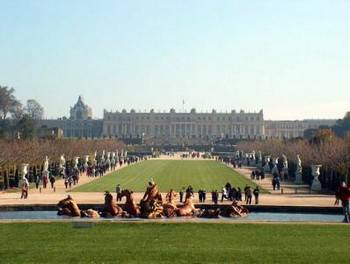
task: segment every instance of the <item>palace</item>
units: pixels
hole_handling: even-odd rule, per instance
[[[104,112],[103,125],[103,136],[108,137],[118,137],[122,138],[129,137],[143,137],[147,139],[153,139],[157,142],[168,144],[197,143],[212,141],[218,138],[260,138],[264,137],[264,126],[263,111],[256,113],[246,113],[243,111],[238,112],[233,111],[229,113],[218,113],[214,110],[210,113],[197,113],[194,108],[188,113],[176,113],[173,108],[167,113],[157,113],[152,110],[148,113],[138,113],[132,110],[128,113],[125,109],[121,112]]]
[[[125,110],[112,112],[104,111],[103,119],[92,119],[92,109],[85,104],[81,95],[77,102],[70,110],[70,119],[65,118],[54,120],[41,120],[39,125],[51,128],[61,128],[65,137],[101,138],[106,137],[136,139],[140,139],[155,144],[207,144],[221,138],[231,139],[280,138],[290,138],[303,137],[306,130],[311,129],[316,129],[322,126],[333,126],[337,120],[312,120],[290,121],[264,121],[263,109],[256,113],[252,113],[241,111],[237,112],[234,110],[224,113],[213,110],[209,113],[197,112],[194,108],[189,112],[176,112],[174,108],[167,112],[155,112],[153,109],[148,112],[137,112],[133,109],[129,112]]]

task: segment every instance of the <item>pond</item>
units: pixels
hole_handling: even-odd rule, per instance
[[[159,220],[165,222],[170,220],[173,221],[183,222],[185,221],[192,222],[190,221],[208,222],[212,221],[229,222],[239,221],[254,222],[325,222],[339,223],[343,221],[343,216],[338,214],[318,214],[296,213],[278,213],[256,212],[251,212],[247,217],[243,218],[226,218],[222,217],[217,219],[189,218],[188,217],[180,218],[164,218]],[[0,220],[44,220],[85,221],[95,221],[97,219],[79,218],[73,218],[65,216],[58,216],[56,211],[8,211],[4,212],[0,212]],[[121,221],[125,222],[144,221],[154,221],[150,220],[137,218],[127,219],[129,218],[101,218],[96,221],[107,221],[117,222]]]

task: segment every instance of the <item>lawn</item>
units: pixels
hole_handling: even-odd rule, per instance
[[[0,249],[1,263],[285,263],[348,263],[348,258],[350,230],[349,226],[341,225],[273,224],[208,224],[184,223],[180,224],[140,223],[121,224],[107,223],[99,223],[83,228],[77,228],[75,223],[13,223],[11,224],[0,224]]]
[[[203,188],[209,191],[216,190],[221,191],[222,187],[228,182],[243,189],[247,183],[254,188],[255,184],[230,168],[221,163],[214,161],[200,161],[178,160],[150,160],[120,170],[85,185],[76,188],[72,191],[81,192],[102,192],[106,190],[114,191],[117,183],[121,184],[122,188],[127,188],[137,192],[145,191],[148,181],[152,178],[159,186],[162,192],[167,192],[172,188],[177,191],[191,184],[195,191]]]

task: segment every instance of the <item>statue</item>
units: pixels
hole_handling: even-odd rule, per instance
[[[49,164],[49,160],[47,156],[45,158],[43,171],[46,172],[48,172]]]
[[[62,156],[61,154],[59,166],[60,169],[64,169],[65,167],[66,161],[63,154]]]
[[[302,162],[300,158],[300,156],[298,153],[297,158],[297,167],[295,175],[295,183],[298,184],[302,184]]]
[[[288,176],[289,171],[288,168],[288,160],[286,155],[284,154],[282,155],[283,161],[283,173],[284,177]]]
[[[258,160],[260,164],[262,161],[262,152],[260,151],[258,151]]]
[[[104,165],[105,161],[105,151],[104,149],[101,156],[101,160],[100,160],[102,165]]]
[[[96,166],[97,164],[97,152],[96,150],[94,154],[93,165]]]
[[[73,217],[79,217],[81,216],[81,212],[79,207],[75,200],[74,200],[69,194],[68,197],[58,202],[57,207],[58,211],[57,214],[60,215],[65,215]]]
[[[75,157],[74,164],[74,168],[77,169],[78,169],[79,159],[79,157]]]
[[[107,160],[106,161],[109,166],[110,164],[111,154],[109,151],[107,154]]]
[[[235,158],[238,159],[240,158],[240,151],[237,150],[235,154]]]
[[[148,186],[146,191],[140,203],[140,211],[141,215],[139,215],[143,218],[158,218],[162,216],[163,214],[163,203],[161,194],[156,183],[151,179]]]
[[[25,178],[28,172],[28,168],[29,164],[22,164],[22,173],[21,171],[22,179],[24,179]]]
[[[88,166],[89,159],[89,155],[85,155],[85,160],[84,167],[87,168]]]
[[[270,158],[272,157],[268,156],[265,156],[265,160],[264,171],[266,172],[270,172],[271,171],[269,163],[270,163]]]
[[[115,152],[112,152],[111,157],[111,165],[114,166],[115,166],[116,162],[115,156],[116,156]]]
[[[312,183],[311,190],[313,191],[317,191],[317,192],[321,191],[322,187],[320,182],[318,178],[319,178],[320,174],[320,168],[323,166],[321,165],[313,165],[311,166],[312,170],[312,174],[314,178]]]

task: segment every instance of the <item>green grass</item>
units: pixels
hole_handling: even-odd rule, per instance
[[[194,223],[178,224],[160,224],[156,223],[140,224],[126,224],[98,223],[89,228],[77,228],[71,223],[18,223],[14,224],[0,224],[0,263],[165,263],[291,263],[348,263],[350,227],[343,225],[265,224],[198,224]]]
[[[201,188],[211,191],[217,189],[219,192],[228,181],[235,186],[240,186],[242,189],[247,184],[255,188],[255,184],[241,175],[221,163],[214,161],[192,161],[172,160],[168,161],[162,160],[150,160],[120,170],[85,185],[76,188],[72,191],[81,192],[101,192],[107,190],[114,192],[116,184],[120,183],[123,188],[127,188],[137,192],[144,191],[150,178],[153,178],[160,188],[161,192],[167,192],[172,188],[177,191],[191,184],[196,192]]]

